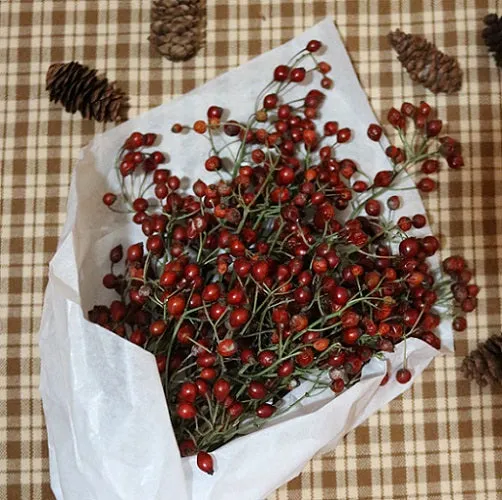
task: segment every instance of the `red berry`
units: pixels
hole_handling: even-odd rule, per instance
[[[177,411],[176,409],[177,414],[181,419],[185,419],[186,420],[195,418],[195,417],[197,413],[196,409],[193,404],[192,404],[188,402],[181,402],[177,407]]]
[[[379,125],[375,124],[371,124],[368,128],[367,133],[368,137],[373,141],[377,142],[380,140],[382,133],[382,129]]]
[[[325,61],[321,61],[318,65],[318,69],[321,73],[325,74],[331,71],[331,66],[327,63]]]
[[[431,109],[430,105],[423,101],[421,101],[418,110],[420,114],[426,117],[430,115]]]
[[[176,333],[177,339],[181,344],[191,344],[191,340],[194,336],[195,334],[195,330],[193,326],[189,323],[183,323],[178,330],[177,335]]]
[[[476,308],[477,302],[476,298],[470,297],[468,297],[462,301],[461,306],[462,311],[467,313],[472,311]]]
[[[432,120],[427,123],[426,128],[426,135],[429,137],[436,137],[440,133],[442,126],[442,121],[440,120]]]
[[[361,333],[360,329],[356,327],[354,327],[343,330],[343,342],[348,345],[351,345],[355,344],[361,335]]]
[[[157,355],[156,358],[156,362],[159,373],[160,373],[164,372],[166,368],[167,358],[166,356],[162,355]]]
[[[322,274],[327,272],[329,267],[328,262],[326,258],[317,256],[318,257],[315,257],[312,263],[312,267],[313,271],[317,274]]]
[[[148,133],[144,135],[143,138],[144,145],[148,147],[153,145],[157,137],[157,135],[153,133]]]
[[[242,414],[244,410],[244,406],[242,403],[238,402],[234,402],[228,409],[228,413],[232,419],[236,419],[237,418]]]
[[[344,365],[346,357],[345,352],[343,351],[338,351],[340,352],[335,352],[330,355],[328,359],[328,365],[334,368],[338,368]]]
[[[286,166],[277,171],[276,176],[276,180],[277,184],[282,185],[288,185],[292,183],[294,181],[295,177],[295,171],[290,167]]]
[[[391,184],[394,177],[394,172],[389,170],[387,171],[381,171],[376,174],[374,180],[374,185],[377,187],[387,187]]]
[[[387,199],[387,205],[390,210],[396,210],[400,208],[401,202],[399,196],[395,195],[391,196]]]
[[[242,258],[238,258],[234,263],[234,270],[239,277],[244,278],[248,275],[251,270],[252,266],[251,262],[247,260]]]
[[[264,384],[260,382],[256,381],[251,381],[249,384],[247,391],[248,396],[253,399],[263,399],[267,394],[267,390]]]
[[[387,117],[389,123],[395,127],[398,127],[400,123],[402,117],[401,113],[395,108],[393,106],[389,111]]]
[[[225,314],[227,309],[225,305],[218,303],[213,303],[209,311],[209,315],[210,317],[213,321],[217,321]]]
[[[232,339],[226,339],[219,342],[217,348],[218,353],[223,357],[230,357],[237,353],[238,348],[237,343]]]
[[[422,241],[422,247],[427,256],[429,256],[434,255],[439,248],[440,246],[439,242],[437,238],[433,236],[426,236]]]
[[[307,45],[306,48],[307,51],[311,52],[315,52],[319,50],[321,48],[322,44],[320,41],[316,40],[310,40]]]
[[[454,169],[458,169],[461,168],[464,164],[463,158],[461,155],[455,154],[447,157],[447,162],[450,168]]]
[[[277,356],[273,351],[269,350],[265,350],[261,352],[260,352],[258,356],[258,363],[264,367],[269,367],[276,361],[277,357]]]
[[[306,73],[306,72],[305,68],[301,67],[297,68],[294,68],[291,72],[289,76],[290,80],[293,82],[297,82],[297,83],[301,82],[305,79]]]
[[[105,288],[110,289],[114,289],[117,284],[117,278],[114,274],[110,273],[106,274],[103,278],[103,284]]]
[[[229,321],[231,328],[238,328],[244,326],[248,322],[250,315],[248,309],[242,308],[237,308],[230,313]]]
[[[331,136],[335,135],[338,131],[338,123],[334,121],[330,121],[325,123],[324,128],[324,135],[327,136]]]
[[[259,418],[263,418],[263,419],[271,417],[276,410],[276,409],[273,405],[266,403],[264,403],[259,406],[258,406],[256,410],[256,414]]]
[[[278,98],[277,94],[273,93],[275,94],[269,94],[265,96],[263,101],[263,105],[265,109],[272,109],[276,107],[278,103]]]
[[[164,184],[167,182],[169,175],[169,171],[164,169],[160,169],[156,170],[153,176],[153,182],[156,184]]]
[[[425,226],[427,221],[425,216],[421,214],[417,214],[412,217],[412,223],[415,228],[419,229]]]
[[[206,160],[205,165],[206,170],[210,171],[211,172],[218,170],[221,166],[221,159],[217,156],[211,156]]]
[[[331,385],[331,390],[337,394],[343,391],[345,386],[345,383],[343,379],[339,377],[338,377],[334,379]]]
[[[426,174],[430,174],[435,173],[439,170],[439,162],[433,159],[429,159],[425,161],[424,162],[421,167],[421,171]]]
[[[312,299],[312,291],[307,286],[303,286],[296,289],[294,293],[294,298],[297,303],[302,306],[310,303]]]
[[[223,402],[227,397],[230,393],[231,389],[231,385],[227,380],[223,379],[218,379],[213,386],[213,394],[217,402]]]
[[[162,153],[158,151],[156,151],[151,154],[151,157],[155,164],[157,164],[157,165],[165,162],[165,155]]]
[[[230,290],[227,295],[227,303],[230,305],[239,305],[243,303],[245,299],[245,295],[243,289],[239,287]]]
[[[277,375],[280,377],[286,377],[292,374],[294,370],[294,364],[293,360],[289,359],[282,362],[279,366],[277,370]]]
[[[213,302],[219,299],[221,294],[219,285],[215,283],[211,283],[207,285],[203,288],[202,295],[202,299],[206,302]]]
[[[328,77],[325,77],[321,79],[321,86],[325,89],[331,89],[333,85],[333,81],[332,79]]]
[[[195,182],[193,186],[193,190],[196,196],[201,197],[205,196],[206,194],[207,185],[200,179]]]
[[[397,224],[400,229],[405,232],[411,229],[412,225],[412,222],[410,218],[405,216],[403,216],[398,220]]]
[[[422,129],[426,126],[427,120],[427,119],[424,114],[418,113],[415,117],[415,125],[417,129]]]
[[[348,302],[349,298],[349,293],[347,289],[343,287],[339,286],[337,286],[330,292],[330,296],[334,303],[340,306],[343,306]]]
[[[380,386],[382,386],[386,385],[390,377],[388,372],[387,372],[382,379],[380,383]]]
[[[151,252],[156,255],[160,255],[164,249],[164,242],[162,238],[159,234],[154,234],[156,235],[152,235],[148,238],[146,246],[148,251]]]
[[[203,368],[200,373],[200,377],[204,380],[210,381],[216,378],[217,374],[216,370],[211,367],[207,367],[209,368]]]
[[[117,197],[115,194],[111,193],[105,193],[103,196],[103,203],[107,206],[111,206],[116,201]]]
[[[197,465],[200,470],[210,475],[214,474],[214,467],[213,460],[210,454],[206,452],[202,451],[199,451],[197,455]]]
[[[176,295],[168,299],[167,306],[167,310],[170,315],[176,318],[181,316],[185,312],[186,299],[181,295]]]
[[[197,120],[196,122],[195,120],[193,127],[194,131],[200,134],[204,134],[205,133],[207,129],[207,125],[205,121],[201,120]]]
[[[223,108],[214,105],[209,107],[207,111],[207,115],[208,119],[220,119],[223,113]]]
[[[418,182],[417,187],[419,190],[425,193],[428,193],[432,191],[436,188],[436,182],[432,179],[428,177],[425,177]]]
[[[344,129],[340,129],[337,133],[337,142],[340,143],[344,143],[350,140],[351,136],[351,130],[347,128],[342,128]]]
[[[274,80],[277,81],[285,81],[288,77],[290,69],[288,66],[284,65],[280,65],[275,68],[274,73]]]
[[[231,136],[236,136],[240,134],[241,128],[240,124],[237,121],[233,120],[229,120],[224,126],[224,131],[226,135]]]
[[[317,136],[314,130],[307,129],[309,130],[303,130],[303,135],[302,135],[305,145],[310,148],[317,144]]]
[[[366,182],[364,181],[356,181],[353,185],[352,187],[355,192],[363,192],[367,190],[368,188],[368,186]]]
[[[146,342],[146,337],[144,333],[140,330],[136,330],[131,333],[130,337],[130,341],[134,344],[141,346]]]
[[[416,111],[416,109],[414,105],[408,102],[404,102],[401,107],[401,113],[409,117],[413,117]]]
[[[140,242],[136,244],[132,245],[128,248],[127,254],[127,258],[129,262],[135,262],[141,260],[143,256],[143,246]]]
[[[128,149],[136,149],[144,145],[144,139],[143,135],[139,132],[133,132],[127,141],[128,147],[129,145]]]
[[[461,316],[457,316],[453,321],[453,328],[454,330],[459,332],[464,331],[467,327],[467,322],[465,318]]]
[[[411,370],[409,370],[405,368],[402,368],[397,371],[396,375],[396,379],[399,383],[404,384],[405,384],[411,380],[412,375],[410,371]]]
[[[289,322],[290,316],[287,310],[283,307],[275,307],[272,311],[272,321],[276,324],[288,324]]]
[[[184,382],[181,386],[178,393],[178,400],[193,403],[197,396],[198,388],[197,390],[197,385],[191,382]]]
[[[403,240],[399,245],[399,253],[404,257],[414,257],[420,251],[420,246],[418,241],[415,237],[411,237]]]
[[[314,360],[314,351],[309,347],[305,347],[300,353],[296,355],[295,360],[298,365],[303,368],[304,368],[310,365]]]
[[[241,351],[240,356],[241,362],[244,364],[248,364],[254,362],[254,354],[253,350],[249,348],[246,348]]]
[[[368,215],[376,217],[380,215],[381,211],[381,205],[379,201],[374,199],[373,199],[366,202],[365,207],[366,212]]]
[[[166,330],[167,326],[166,322],[163,320],[157,320],[150,325],[149,330],[152,336],[159,336],[163,334]]]
[[[265,261],[257,261],[252,267],[252,273],[253,277],[257,282],[261,282],[264,281],[267,276],[269,272],[269,266],[267,262]]]

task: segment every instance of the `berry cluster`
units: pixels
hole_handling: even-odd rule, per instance
[[[197,453],[197,463],[204,472],[214,472],[210,452],[236,436],[257,428],[272,415],[289,409],[280,404],[284,395],[306,379],[313,383],[305,397],[329,387],[336,394],[357,381],[365,362],[413,336],[439,349],[441,341],[435,333],[444,303],[468,313],[475,308],[477,289],[462,257],[449,257],[443,264],[448,277],[440,279],[427,260],[439,250],[439,241],[435,236],[416,237],[411,231],[427,224],[423,214],[393,219],[403,200],[395,194],[385,199],[388,190],[399,191],[400,179],[414,168],[429,176],[439,169],[441,155],[453,169],[463,164],[456,143],[448,137],[439,137],[442,122],[431,118],[431,108],[423,102],[417,107],[407,103],[389,112],[389,122],[397,128],[403,147],[388,147],[389,168],[368,179],[353,160],[339,157],[338,147],[351,139],[351,131],[332,120],[320,125],[316,120],[326,95],[319,89],[310,90],[303,98],[284,103],[287,88],[303,82],[309,72],[320,75],[322,89],[333,87],[328,63],[316,59],[322,44],[314,39],[287,64],[275,67],[272,80],[258,97],[256,110],[246,123],[224,119],[224,110],[217,105],[208,108],[206,120],[198,120],[190,127],[175,123],[172,133],[194,132],[205,136],[212,147],[204,168],[221,176],[213,185],[197,180],[190,195],[180,190],[180,178],[160,166],[166,159],[162,153],[145,151],[156,142],[155,134],[132,133],[119,153],[116,168],[121,187],[121,194],[106,193],[102,201],[113,209],[132,213],[134,222],[141,225],[146,240],[129,246],[124,253],[120,245],[110,252],[111,270],[102,280],[105,287],[116,290],[120,297],[108,306],[97,306],[88,314],[91,320],[155,354],[182,456]],[[367,136],[374,141],[381,140],[382,127],[371,123]],[[429,192],[436,183],[427,176],[418,182],[418,189]],[[405,365],[397,374],[397,382],[407,383],[412,375]],[[465,329],[465,319],[459,315],[453,320],[456,331]],[[414,132],[408,141],[407,127],[414,122]],[[238,149],[233,156],[227,155],[231,143]],[[122,274],[115,269],[126,257]]]

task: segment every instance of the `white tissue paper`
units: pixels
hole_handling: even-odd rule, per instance
[[[171,171],[192,181],[200,178],[210,180],[212,175],[203,168],[208,149],[206,140],[195,134],[173,136],[169,130],[174,122],[189,123],[204,117],[207,107],[214,104],[231,110],[231,118],[245,121],[254,109],[255,98],[267,82],[275,66],[286,62],[311,39],[321,40],[325,46],[321,58],[331,65],[334,88],[328,92],[322,109],[325,119],[334,119],[354,132],[352,140],[340,148],[340,156],[354,159],[371,178],[378,171],[389,167],[383,150],[388,144],[385,139],[380,144],[369,141],[366,136],[367,124],[378,122],[361,87],[333,21],[326,19],[289,42],[227,73],[174,101],[160,106],[97,137],[83,151],[72,177],[68,205],[68,216],[56,254],[51,262],[40,333],[41,371],[41,391],[48,433],[52,489],[59,500],[186,500],[261,500],[282,484],[296,476],[316,453],[332,449],[344,435],[408,388],[439,352],[417,338],[407,340],[407,363],[413,374],[412,381],[405,385],[398,384],[392,375],[386,386],[379,386],[388,365],[393,375],[403,364],[403,344],[399,345],[394,353],[385,353],[386,361],[374,359],[364,367],[361,381],[336,397],[330,391],[305,399],[288,413],[270,421],[267,426],[251,434],[237,438],[213,452],[216,473],[210,477],[197,469],[195,457],[180,458],[154,357],[149,353],[86,319],[86,313],[94,304],[105,303],[111,296],[101,285],[101,278],[107,272],[109,250],[120,242],[125,246],[143,239],[140,230],[127,216],[111,212],[100,202],[104,191],[119,191],[112,160],[127,136],[135,130],[159,134],[164,139],[159,149],[169,153]],[[406,190],[405,211],[393,215],[425,213],[419,193]],[[453,350],[452,331],[445,322],[439,328],[444,351]],[[306,390],[303,383],[286,397],[300,397]],[[417,231],[420,236],[431,232],[427,227]],[[413,185],[408,178],[403,185]]]

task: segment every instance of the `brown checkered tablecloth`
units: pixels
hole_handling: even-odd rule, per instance
[[[148,47],[150,1],[106,0],[96,1],[0,0],[0,140],[1,236],[0,260],[0,499],[50,499],[46,437],[39,393],[39,365],[37,337],[48,264],[64,221],[70,174],[80,148],[104,127],[65,113],[60,107],[50,104],[44,89],[45,74],[50,62],[77,60],[103,70],[131,94],[131,117],[189,90],[263,52],[278,45],[327,16],[335,19],[362,83],[379,117],[392,105],[425,99],[438,108],[450,134],[463,142],[466,167],[460,172],[441,172],[439,191],[425,199],[433,225],[443,237],[445,255],[452,251],[464,254],[477,271],[477,283],[482,286],[477,313],[470,316],[468,332],[457,335],[457,355],[437,359],[411,390],[349,434],[334,452],[312,460],[302,475],[269,497],[274,500],[355,498],[362,499],[502,499],[502,391],[482,390],[464,380],[457,371],[462,358],[480,340],[501,330],[502,270],[502,75],[488,55],[481,38],[482,19],[487,12],[502,11],[502,1],[465,0],[351,1],[210,0],[207,7],[207,44],[192,61],[176,65],[160,58]],[[425,36],[459,58],[465,77],[460,94],[435,97],[409,80],[386,41],[387,32],[396,27]]]

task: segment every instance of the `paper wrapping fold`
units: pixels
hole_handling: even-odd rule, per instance
[[[169,153],[171,170],[187,180],[212,179],[203,167],[208,148],[205,139],[192,135],[173,136],[169,131],[173,122],[190,123],[201,118],[209,105],[215,104],[231,110],[231,118],[245,121],[253,110],[255,98],[277,65],[285,62],[312,38],[321,40],[326,46],[321,58],[331,64],[335,84],[322,107],[323,119],[334,119],[353,130],[353,139],[342,147],[337,155],[354,159],[371,178],[379,170],[389,168],[383,147],[366,139],[367,124],[377,122],[332,21],[325,20],[291,41],[206,84],[175,101],[160,106],[97,137],[84,149],[71,181],[67,218],[56,254],[51,263],[40,332],[41,368],[41,391],[48,432],[52,488],[57,498],[67,500],[134,500],[138,499],[259,500],[301,471],[307,461],[317,452],[332,449],[346,433],[409,387],[392,380],[381,388],[380,381],[386,370],[386,362],[374,359],[363,369],[362,381],[336,397],[328,390],[316,397],[305,399],[288,414],[270,422],[266,428],[234,440],[213,453],[216,469],[215,476],[207,476],[197,469],[194,457],[180,459],[154,358],[145,351],[86,319],[86,311],[98,303],[104,303],[113,296],[100,286],[102,275],[106,273],[109,250],[118,243],[125,245],[143,239],[139,229],[124,216],[109,212],[100,201],[106,190],[119,191],[113,165],[113,158],[126,137],[135,130],[160,134],[163,138],[160,149]],[[413,381],[439,352],[419,340],[413,338],[407,342],[408,367],[413,371]],[[405,210],[394,215],[424,213],[424,208],[417,191],[406,191]],[[386,355],[393,373],[403,365],[403,346],[399,345],[394,353]],[[445,351],[452,349],[452,331],[446,323],[441,323],[440,334]],[[302,395],[305,387],[299,386],[288,398]],[[427,226],[416,234],[431,233]]]

